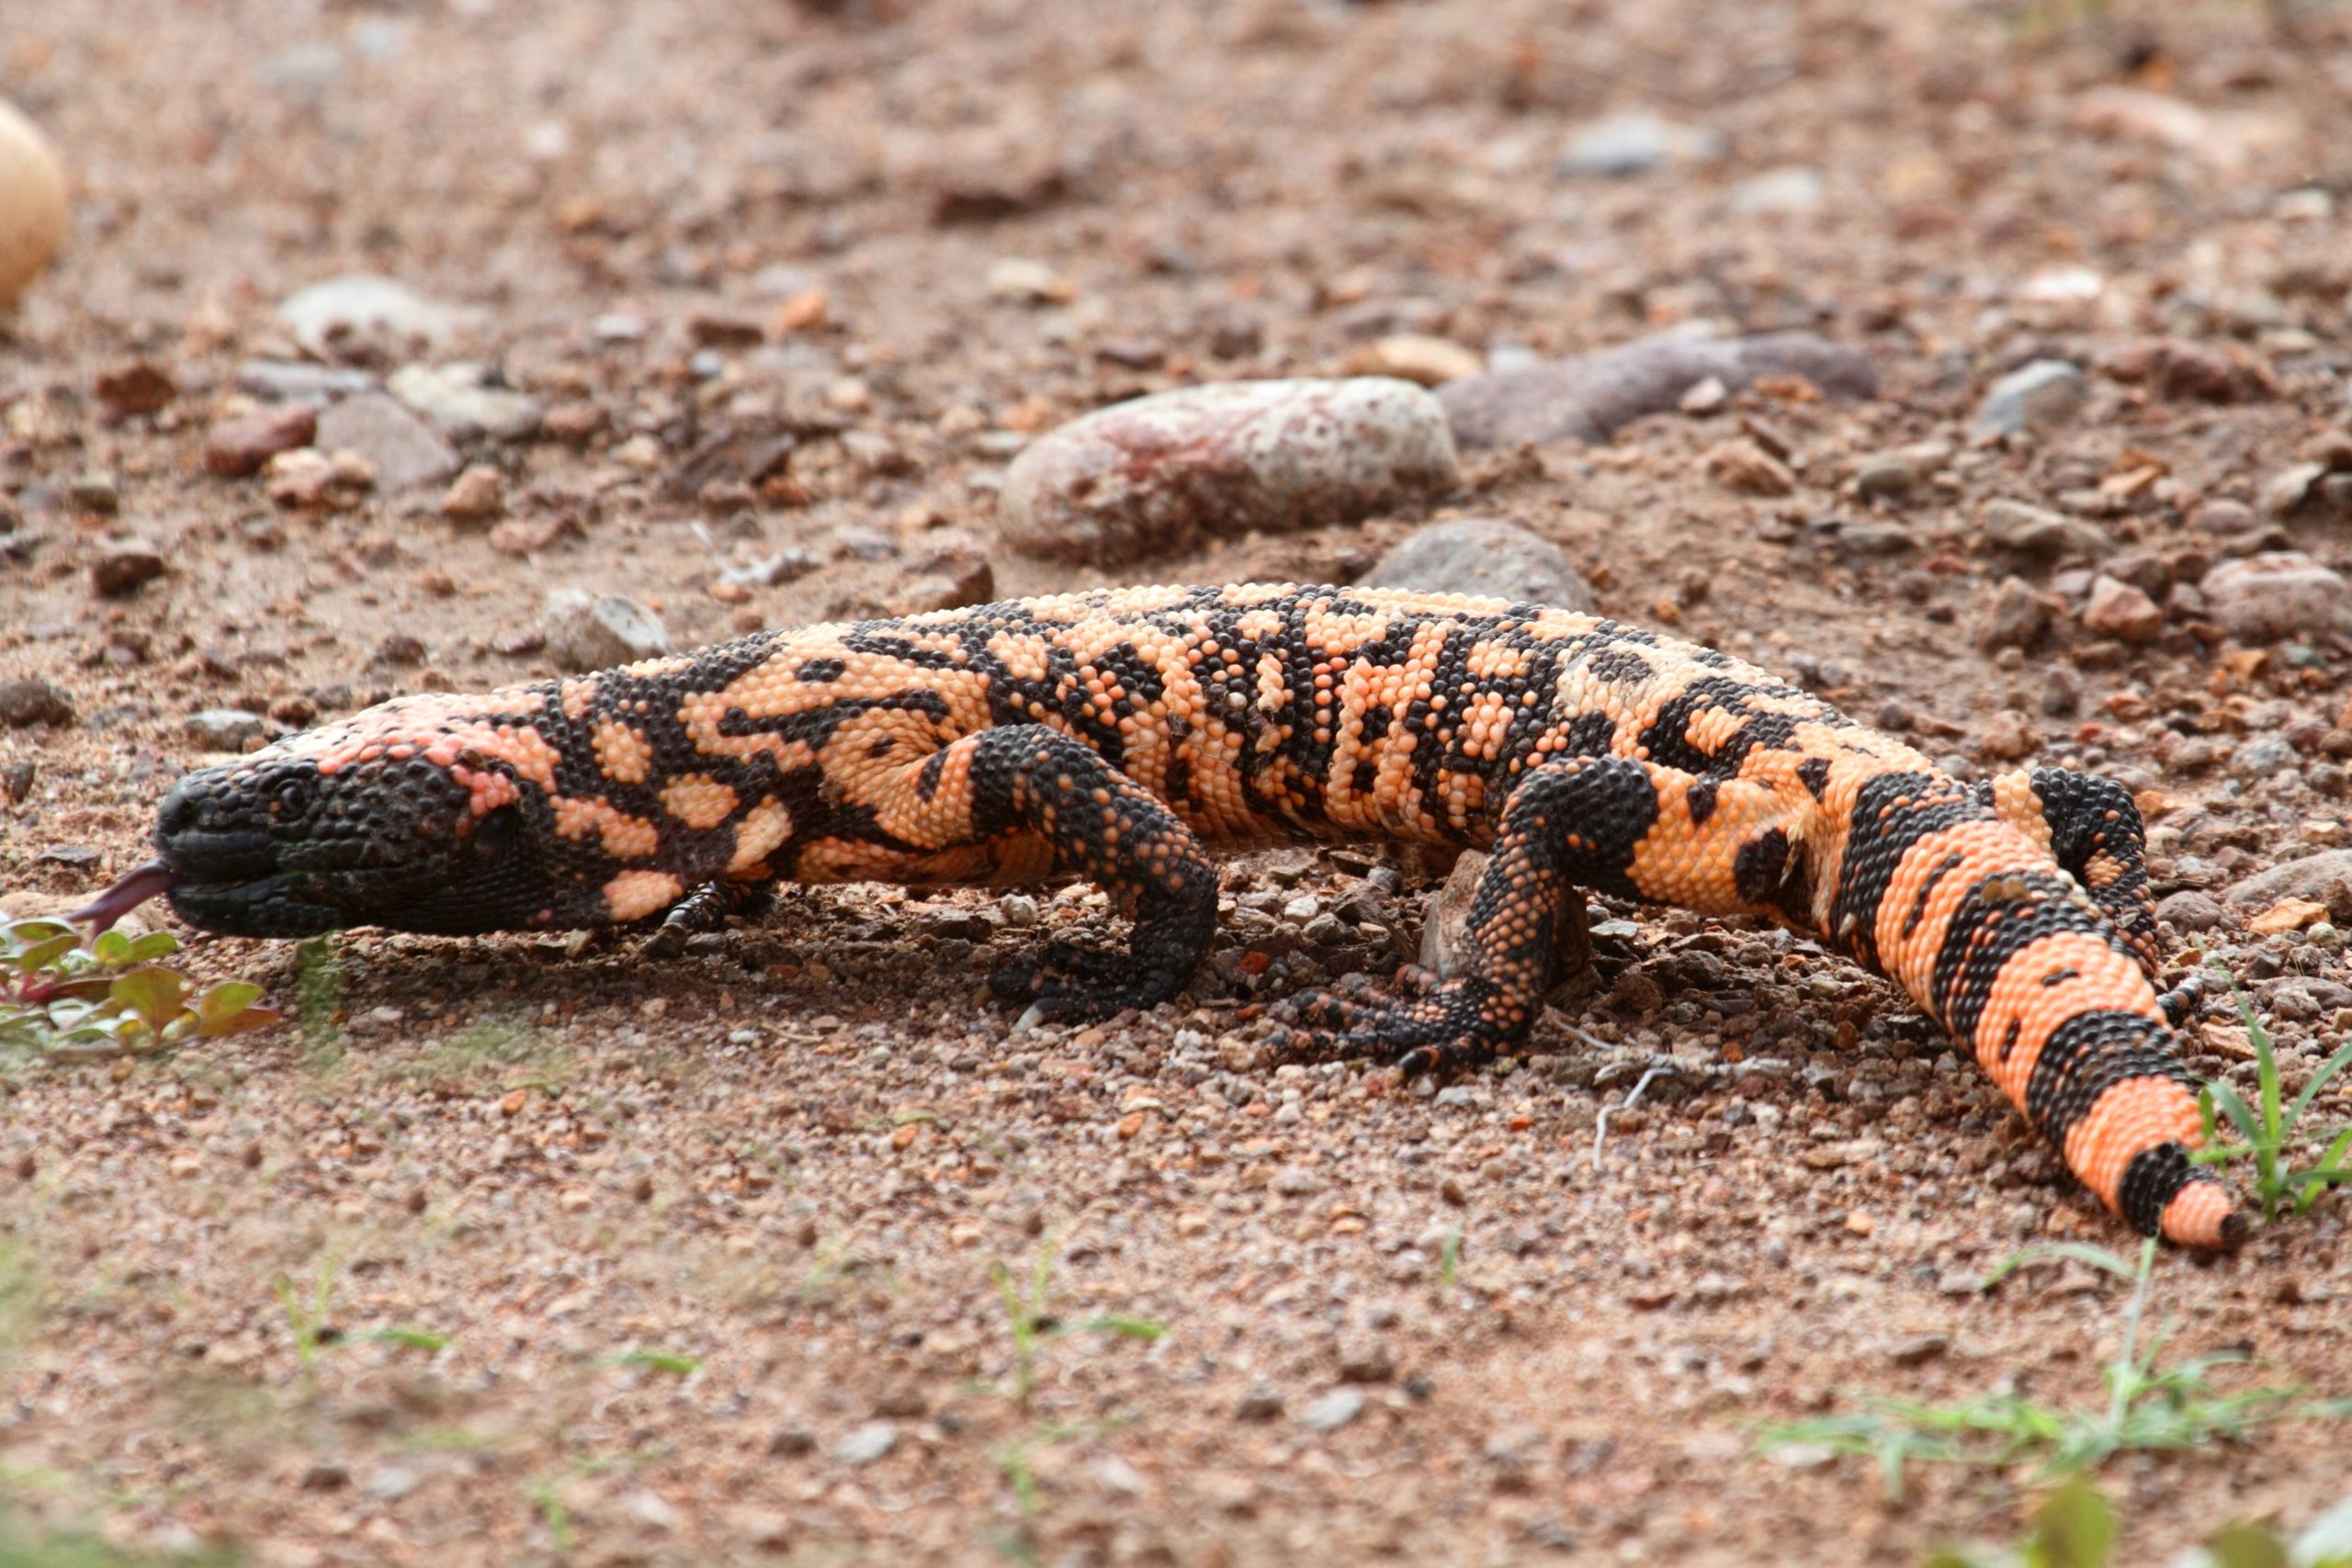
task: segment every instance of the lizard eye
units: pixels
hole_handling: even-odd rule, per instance
[[[478,852],[496,854],[512,848],[519,839],[521,829],[520,814],[514,807],[501,807],[482,818],[471,834],[471,841]]]
[[[275,791],[272,798],[277,813],[284,817],[299,817],[310,808],[312,799],[312,791],[309,784],[300,778],[291,778],[281,783]]]

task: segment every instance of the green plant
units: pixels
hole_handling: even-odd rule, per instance
[[[990,1275],[1005,1310],[1013,1346],[1013,1372],[1010,1386],[1000,1384],[992,1389],[1025,1411],[1034,1392],[1038,1351],[1046,1339],[1082,1334],[1104,1334],[1151,1341],[1165,1334],[1164,1325],[1140,1319],[1114,1316],[1100,1316],[1064,1321],[1051,1317],[1046,1309],[1056,1243],[1050,1236],[1039,1247],[1024,1288],[1016,1284],[1012,1271],[1000,1261],[991,1265]]]
[[[2015,1549],[1975,1547],[1938,1549],[1928,1558],[1928,1568],[2106,1568],[2118,1528],[2114,1510],[2093,1486],[2077,1477],[2052,1489],[2037,1506],[2024,1544]]]
[[[224,1547],[207,1547],[195,1552],[164,1554],[124,1551],[85,1532],[39,1536],[22,1532],[4,1518],[0,1518],[0,1563],[11,1568],[149,1568],[167,1562],[174,1568],[233,1568],[243,1560]]]
[[[255,1005],[263,994],[261,987],[243,981],[223,981],[200,988],[186,976],[156,961],[179,953],[179,942],[167,931],[131,937],[114,930],[100,934],[85,948],[73,926],[52,919],[0,920],[0,1047],[62,1057],[106,1057],[160,1054],[193,1038],[214,1038],[243,1032],[278,1021],[277,1012]]]
[[[2324,1135],[2297,1131],[2316,1097],[2352,1063],[2352,1043],[2346,1044],[2325,1061],[2290,1102],[2284,1100],[2275,1045],[2246,998],[2232,980],[2233,994],[2256,1054],[2257,1105],[2251,1107],[2233,1087],[2220,1079],[2209,1080],[2199,1098],[2208,1145],[2191,1156],[2196,1162],[2218,1166],[2250,1157],[2255,1165],[2255,1192],[2261,1201],[2266,1222],[2277,1219],[2281,1209],[2301,1215],[2328,1189],[2352,1180],[2352,1123],[2336,1133],[2309,1168],[2299,1168],[2287,1159],[2291,1153],[2318,1146]],[[2219,1137],[2221,1118],[2225,1118],[2243,1142],[2223,1144]]]
[[[2006,1392],[1943,1404],[1866,1395],[1859,1410],[1765,1427],[1758,1438],[1766,1450],[1804,1444],[1873,1458],[1881,1468],[1889,1502],[1902,1501],[1905,1469],[1912,1461],[2000,1466],[2031,1461],[2042,1480],[2093,1471],[2123,1450],[2188,1450],[2214,1441],[2242,1441],[2259,1428],[2290,1420],[2352,1417],[2352,1400],[2312,1400],[2295,1388],[2259,1387],[2230,1393],[2216,1391],[2210,1379],[2213,1370],[2245,1359],[2237,1355],[2199,1356],[2174,1367],[2159,1368],[2160,1339],[2142,1348],[2143,1317],[2156,1249],[2153,1240],[2143,1244],[2136,1269],[2108,1253],[2098,1265],[2133,1279],[2118,1354],[2101,1372],[2108,1398],[2097,1408],[2053,1409]],[[2038,1257],[2082,1258],[2101,1249],[2068,1246],[2028,1253],[1996,1269],[1988,1285]]]
[[[345,985],[339,953],[334,936],[322,936],[300,942],[296,948],[296,1015],[304,1045],[307,1064],[315,1069],[330,1068],[340,1061],[345,1044],[339,1021],[342,1014]]]
[[[633,1348],[605,1358],[605,1364],[640,1368],[683,1377],[696,1371],[701,1364],[698,1359],[673,1352],[645,1348]]]
[[[1051,1315],[1047,1308],[1057,1242],[1050,1235],[1041,1244],[1023,1284],[1001,1260],[991,1264],[989,1274],[1004,1310],[1012,1346],[1012,1367],[1010,1380],[976,1385],[985,1392],[1002,1398],[1026,1416],[1035,1386],[1039,1356],[1046,1341],[1072,1336],[1092,1334],[1154,1341],[1165,1335],[1165,1325],[1142,1319],[1113,1315],[1061,1320]],[[998,1469],[1013,1494],[1022,1518],[1019,1532],[995,1531],[989,1538],[993,1549],[1016,1564],[1036,1563],[1035,1531],[1041,1510],[1040,1491],[1032,1460],[1039,1451],[1072,1438],[1098,1436],[1116,1429],[1116,1423],[1046,1421],[1029,1424],[994,1452]]]
[[[1978,1545],[1939,1548],[1928,1557],[1926,1568],[2109,1568],[2119,1531],[2115,1510],[2089,1483],[2077,1478],[2052,1489],[2037,1506],[2024,1541],[2013,1549]],[[2289,1541],[2267,1525],[2241,1523],[2222,1528],[2206,1544],[2174,1560],[2173,1568],[2352,1568],[2352,1499],[2324,1513]]]
[[[321,1352],[342,1344],[387,1344],[430,1353],[438,1351],[451,1343],[449,1337],[424,1329],[399,1325],[382,1325],[345,1334],[331,1323],[333,1298],[340,1280],[342,1259],[332,1252],[322,1258],[308,1293],[301,1291],[289,1274],[282,1271],[274,1276],[273,1288],[285,1312],[306,1383],[314,1383]]]

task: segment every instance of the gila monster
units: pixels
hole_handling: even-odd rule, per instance
[[[179,780],[159,809],[159,859],[128,876],[86,912],[103,923],[158,892],[199,929],[284,938],[363,924],[443,934],[662,921],[661,938],[714,927],[779,881],[997,884],[1065,874],[1097,883],[1133,922],[1124,955],[1059,945],[997,971],[991,987],[1050,1020],[1079,1020],[1171,1000],[1213,941],[1219,879],[1204,846],[1307,838],[1414,840],[1488,850],[1460,973],[1306,992],[1272,1010],[1280,1044],[1305,1056],[1391,1055],[1407,1073],[1477,1065],[1527,1036],[1560,953],[1582,929],[1584,892],[1783,923],[1892,979],[1962,1043],[2098,1198],[2139,1231],[2199,1248],[2232,1245],[2245,1226],[2225,1188],[2192,1159],[2201,1122],[2173,1036],[2193,987],[2160,994],[2141,816],[2117,783],[2052,768],[1969,785],[1805,692],[1728,655],[1605,618],[1498,600],[1320,585],[1114,588],[754,636],[686,654],[478,695],[408,695]]]

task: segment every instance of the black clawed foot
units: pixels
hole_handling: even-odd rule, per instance
[[[692,936],[721,929],[731,915],[758,916],[775,906],[775,890],[768,886],[715,882],[702,885],[669,908],[660,924],[640,946],[641,957],[666,961],[681,955]]]
[[[2211,983],[2207,976],[2199,972],[2191,974],[2158,998],[2158,1005],[2168,1024],[2177,1029],[2198,1016]]]
[[[1306,991],[1277,1006],[1274,1015],[1282,1029],[1276,1043],[1288,1053],[1305,1059],[1333,1060],[1388,1057],[1406,1078],[1427,1073],[1443,1074],[1484,1065],[1521,1032],[1491,1010],[1484,987],[1470,979],[1443,981],[1426,970],[1408,965],[1393,987],[1384,987],[1352,977],[1336,988]]]

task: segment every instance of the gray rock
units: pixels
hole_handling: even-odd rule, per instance
[[[229,708],[198,710],[186,720],[186,728],[188,733],[211,750],[241,751],[264,736],[266,720],[262,715],[246,710]]]
[[[1466,518],[1426,525],[1385,553],[1362,579],[1364,586],[1488,596],[1582,612],[1597,607],[1593,591],[1557,546],[1510,522],[1487,518]]]
[[[895,1446],[898,1437],[897,1427],[890,1420],[875,1420],[864,1424],[852,1432],[831,1451],[838,1461],[850,1466],[862,1466],[885,1457]]]
[[[2169,923],[2180,931],[2199,933],[2215,930],[2231,919],[2222,905],[2206,893],[2195,890],[2185,890],[2172,894],[2158,903],[2155,911],[2158,919]]]
[[[1466,448],[1566,441],[1599,444],[1638,417],[1676,409],[1686,392],[1711,377],[1734,392],[1762,376],[1802,376],[1832,397],[1861,399],[1875,396],[1876,379],[1868,361],[1856,351],[1810,333],[1786,333],[1721,341],[1660,334],[1598,352],[1450,381],[1437,392],[1458,442]]]
[[[373,470],[378,491],[388,494],[418,486],[446,482],[458,471],[458,455],[440,436],[389,394],[373,391],[352,396],[330,406],[320,415],[312,445],[323,454],[350,449],[368,461]]]
[[[1900,501],[1909,496],[1917,489],[1920,476],[1914,465],[1901,457],[1889,455],[1874,457],[1865,460],[1855,475],[1853,481],[1857,496],[1864,500]]]
[[[460,361],[440,366],[409,365],[391,374],[386,389],[411,411],[424,417],[450,440],[463,442],[484,437],[500,442],[522,441],[537,434],[544,417],[543,404],[528,394],[492,385],[487,368],[478,363]]]
[[[1618,178],[1642,174],[1669,161],[1706,163],[1720,159],[1725,151],[1726,138],[1714,129],[1678,124],[1644,110],[1615,113],[1589,122],[1573,131],[1556,164],[1558,174],[1568,176],[1589,175]]]
[[[0,682],[0,723],[12,728],[28,728],[37,725],[62,727],[75,723],[76,714],[71,700],[62,690],[48,681],[27,677]]]
[[[465,311],[424,297],[395,280],[373,275],[349,275],[312,286],[286,299],[277,310],[277,319],[306,351],[324,356],[336,339],[347,333],[381,336],[435,346],[447,342],[465,322]]]
[[[2243,777],[2251,778],[2267,777],[2296,764],[2297,754],[2293,747],[2281,737],[2274,735],[2256,738],[2237,748],[2230,758],[2230,770]]]
[[[1311,1429],[1320,1431],[1335,1430],[1351,1423],[1362,1413],[1364,1405],[1364,1396],[1354,1388],[1340,1388],[1309,1404],[1299,1415],[1299,1423]]]
[[[2335,922],[2352,921],[2352,850],[2330,850],[2282,864],[2231,886],[2222,897],[2229,906],[2261,909],[2292,897],[2325,905]]]
[[[2209,572],[2199,585],[2211,619],[2232,637],[2245,643],[2264,643],[2330,632],[2352,632],[2352,584],[2301,551],[2271,551],[2222,562]]]
[[[2268,517],[2284,518],[2300,509],[2329,470],[2326,463],[2314,461],[2296,464],[2273,476],[2262,485],[2259,499],[2262,513]]]
[[[1727,205],[1733,213],[1744,216],[1800,215],[1816,211],[1823,203],[1826,186],[1821,172],[1809,166],[1792,165],[1769,170],[1743,180],[1731,188]]]
[[[670,637],[658,615],[628,595],[615,594],[595,596],[573,588],[548,593],[543,610],[548,656],[560,667],[574,671],[596,671],[660,656],[670,650]]]
[[[375,389],[378,380],[367,372],[300,361],[254,359],[242,362],[235,376],[240,389],[267,401],[300,403],[320,409],[339,399]]]
[[[1995,382],[1979,406],[1972,428],[1980,435],[2009,434],[2028,431],[2043,433],[2064,424],[2080,412],[2087,399],[2087,385],[2080,367],[2064,360],[2037,359]]]
[[[1987,502],[1979,514],[1991,544],[2005,552],[2043,562],[2079,558],[2100,558],[2112,552],[2115,544],[2103,531],[2086,521],[2015,500],[2003,498]]]
[[[1346,524],[1452,489],[1460,475],[1444,413],[1429,392],[1400,379],[1361,378],[1343,380],[1281,380],[1200,386],[1146,397],[1100,410],[1051,432],[1023,450],[1008,468],[999,500],[999,525],[1008,544],[1029,554],[1109,565],[1186,549],[1204,538]]]
[[[1842,556],[1859,558],[1891,557],[1908,553],[1920,547],[1919,536],[1911,530],[1897,524],[1874,522],[1846,522],[1838,528],[1834,536],[1835,547]]]

